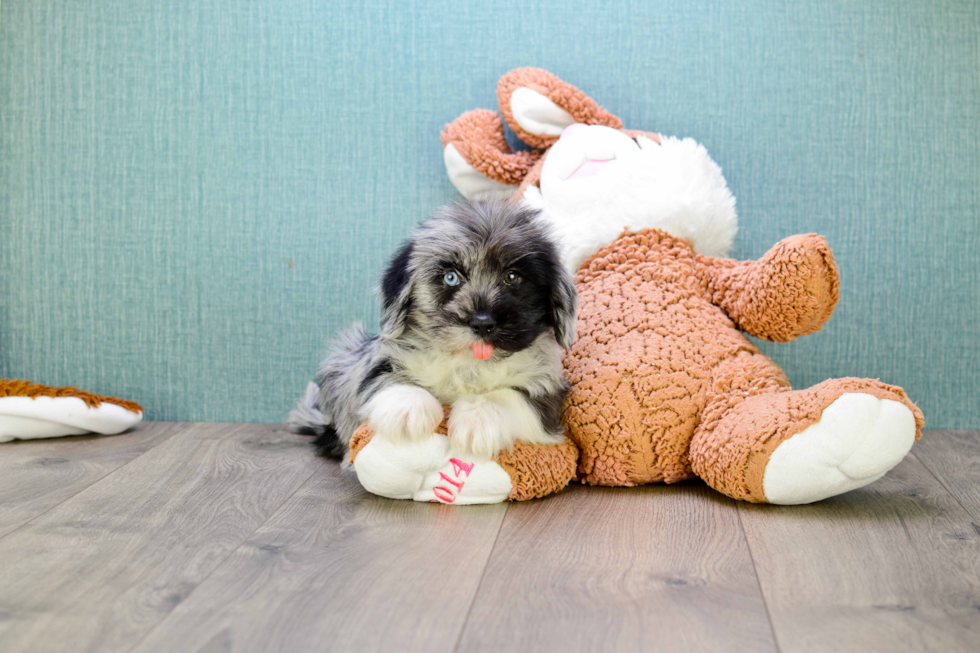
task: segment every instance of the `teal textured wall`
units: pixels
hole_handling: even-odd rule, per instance
[[[537,64],[581,87],[632,127],[697,138],[717,159],[738,199],[741,227],[734,255],[754,259],[787,234],[816,231],[828,237],[842,270],[842,294],[836,315],[822,332],[788,345],[764,345],[800,388],[832,376],[869,376],[905,386],[933,428],[980,426],[980,2],[875,0],[797,3],[784,0],[623,2],[608,10],[595,1],[547,0],[535,2],[211,0],[3,0],[0,20],[0,375],[130,397],[143,403],[152,419],[280,421],[311,375],[330,337],[349,321],[375,322],[379,313],[369,292],[386,257],[416,222],[455,194],[442,169],[439,130],[465,109],[495,106],[495,81],[511,67]]]

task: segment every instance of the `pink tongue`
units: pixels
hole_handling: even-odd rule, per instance
[[[476,359],[481,360],[486,360],[490,358],[493,352],[494,347],[491,343],[482,342],[476,342],[471,344],[472,351]]]

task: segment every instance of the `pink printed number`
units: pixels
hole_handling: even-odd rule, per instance
[[[467,463],[455,458],[449,459],[454,469],[456,476],[459,477],[460,471],[465,471],[467,477],[469,476],[474,466],[474,463]]]
[[[465,462],[455,458],[451,458],[450,462],[453,468],[455,479],[443,472],[440,472],[440,478],[451,486],[439,485],[433,488],[433,493],[439,501],[446,503],[454,503],[458,495],[462,490],[466,482],[460,478],[463,472],[467,478],[472,471],[474,464]]]
[[[433,492],[437,498],[444,502],[449,503],[453,503],[457,497],[449,489],[442,486],[436,486],[433,490]]]
[[[444,480],[457,488],[457,492],[462,490],[464,483],[463,481],[455,481],[448,476],[444,473],[440,471],[440,477]]]

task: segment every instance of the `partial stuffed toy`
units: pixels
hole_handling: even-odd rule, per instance
[[[47,438],[90,433],[107,434],[117,434],[133,426],[143,418],[143,408],[134,402],[112,397],[97,395],[70,387],[51,387],[20,380],[0,379],[0,443],[18,439]]]
[[[793,390],[781,369],[741,333],[783,343],[820,330],[838,301],[839,273],[828,244],[818,235],[793,236],[778,243],[761,260],[740,262],[722,257],[731,246],[737,227],[734,200],[718,167],[696,141],[622,129],[622,122],[577,89],[544,70],[523,67],[503,76],[497,90],[501,114],[518,137],[536,150],[513,152],[506,141],[500,116],[489,110],[470,111],[446,127],[442,135],[446,168],[452,182],[465,197],[505,196],[537,206],[559,235],[566,264],[575,272],[580,295],[578,337],[563,361],[571,387],[566,407],[567,434],[581,449],[576,478],[590,484],[622,486],[699,477],[726,496],[752,502],[802,505],[871,484],[902,460],[921,433],[923,415],[900,388],[869,379],[833,379],[804,390]],[[391,446],[383,454],[393,473],[410,467]],[[415,499],[442,500],[424,493]]]
[[[395,442],[375,432],[365,423],[353,435],[350,444],[350,460],[363,486],[372,493],[389,498],[448,503],[460,505],[494,503],[506,500],[517,501],[539,498],[564,488],[575,475],[579,450],[568,440],[552,445],[539,445],[517,442],[512,451],[501,451],[491,460],[479,460],[452,450],[447,429],[449,407],[444,405],[445,419],[430,438],[416,442]]]

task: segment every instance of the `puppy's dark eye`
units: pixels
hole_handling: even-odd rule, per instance
[[[505,274],[504,278],[504,282],[508,285],[514,286],[520,283],[522,279],[520,275],[513,271],[510,271]]]
[[[457,272],[453,271],[449,271],[444,274],[443,280],[446,285],[452,287],[458,286],[462,282]]]

